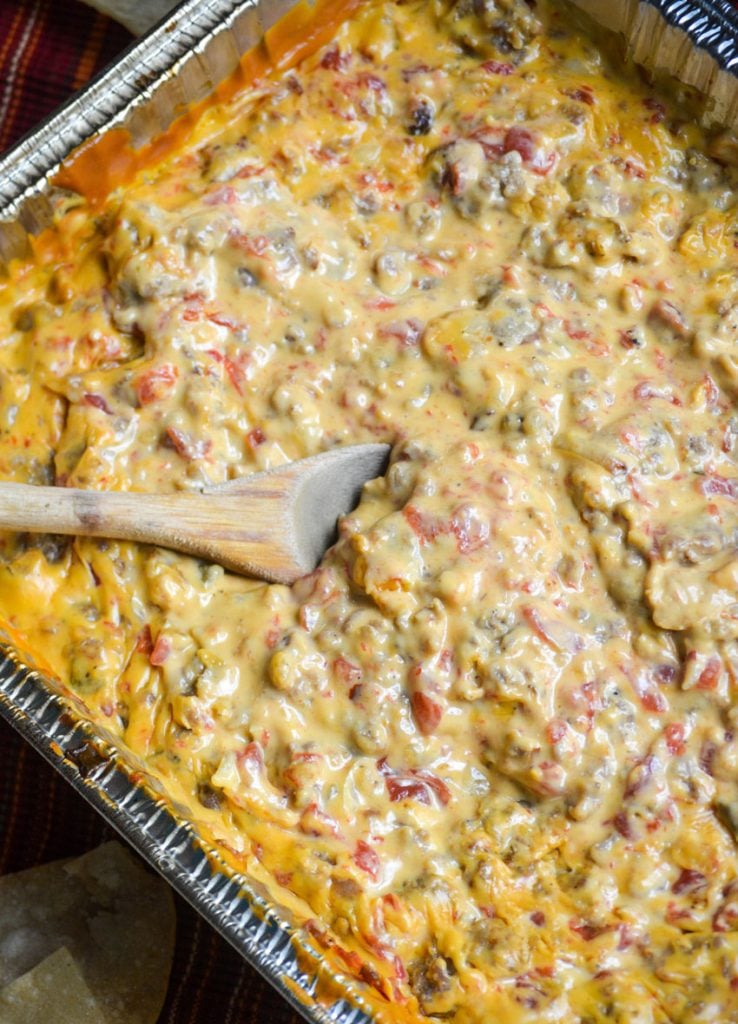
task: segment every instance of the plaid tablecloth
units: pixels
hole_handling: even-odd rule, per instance
[[[11,144],[112,59],[131,41],[131,36],[118,25],[73,0],[0,0],[0,152]],[[112,835],[99,817],[38,754],[25,745],[9,726],[0,720],[0,874],[29,867],[57,858],[81,854]],[[297,1024],[300,1019],[275,992],[184,902],[177,897],[177,943],[169,990],[159,1024],[238,1024],[257,1021],[261,1024]]]

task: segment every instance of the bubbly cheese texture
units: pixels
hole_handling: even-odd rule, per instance
[[[109,490],[191,490],[347,443],[382,440],[395,446],[387,477],[371,483],[318,570],[291,588],[258,584],[181,555],[125,543],[2,534],[0,613],[104,726],[130,748],[236,863],[275,881],[313,937],[384,1001],[379,1020],[652,1024],[738,1021],[738,415],[738,202],[735,140],[701,130],[685,96],[667,97],[603,53],[554,5],[513,0],[369,0],[326,47],[293,70],[253,83],[226,106],[208,109],[189,143],[115,194],[94,217],[83,200],[65,196],[44,250],[0,283],[0,472],[5,479]]]

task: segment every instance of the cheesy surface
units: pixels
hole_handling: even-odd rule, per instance
[[[380,440],[395,446],[386,478],[370,483],[319,570],[291,587],[261,585],[184,556],[125,543],[2,534],[0,614],[103,725],[136,754],[238,865],[272,879],[314,937],[384,1000],[381,1021],[652,1023],[738,1022],[738,595],[738,276],[738,208],[731,138],[704,134],[686,97],[663,98],[637,73],[610,61],[557,7],[514,0],[414,0],[401,4],[369,0],[326,47],[292,71],[260,81],[204,115],[190,143],[116,193],[93,215],[82,198],[61,197],[54,229],[33,261],[15,264],[0,289],[0,473],[4,479],[108,490],[192,490],[344,444]]]

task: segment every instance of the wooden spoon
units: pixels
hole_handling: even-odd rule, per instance
[[[106,537],[148,543],[190,553],[240,573],[289,584],[315,568],[336,534],[336,520],[356,506],[364,483],[384,472],[391,447],[386,444],[364,444],[342,447],[263,472],[197,491],[166,494],[95,491],[0,482],[0,527],[22,531]]]

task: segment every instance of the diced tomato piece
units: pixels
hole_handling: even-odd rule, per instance
[[[174,449],[180,456],[188,461],[203,458],[209,453],[212,447],[212,441],[208,439],[195,440],[191,436],[175,427],[171,426],[166,428],[163,444]]]
[[[509,129],[506,134],[504,142],[504,151],[509,152],[514,150],[518,152],[524,162],[529,162],[535,157],[538,148],[536,144],[533,136],[528,129],[514,127]]]
[[[96,363],[106,362],[118,358],[121,352],[120,343],[118,339],[109,335],[100,333],[99,331],[92,331],[81,339],[82,344],[88,349],[90,358]]]
[[[364,965],[360,956],[357,952],[347,950],[337,944],[333,947],[336,953],[343,961],[347,966],[351,972],[358,975],[361,971]]]
[[[153,640],[150,625],[146,624],[139,633],[137,638],[135,650],[148,656],[153,649]]]
[[[505,153],[516,151],[529,169],[540,175],[547,175],[556,163],[556,153],[544,153],[533,134],[528,129],[517,127],[511,127],[506,133],[503,144],[503,149]]]
[[[311,918],[305,921],[304,926],[305,931],[319,943],[323,948],[328,948],[334,945],[333,941],[330,937],[327,931],[316,919]]]
[[[392,802],[398,802],[407,799],[413,799],[428,806],[432,803],[428,787],[422,782],[409,777],[397,776],[399,777],[390,777],[385,781],[389,797]]]
[[[369,299],[364,302],[364,307],[369,310],[378,310],[382,311],[395,308],[396,302],[390,299],[382,297]]]
[[[585,339],[585,347],[589,353],[598,358],[606,358],[610,356],[611,352],[610,346],[601,338]]]
[[[445,532],[445,528],[437,518],[423,513],[416,507],[412,505],[407,505],[403,510],[403,516],[422,543],[429,543],[436,539],[441,533]]]
[[[401,912],[403,905],[398,896],[392,892],[382,895],[382,903],[387,906],[397,913]]]
[[[342,52],[339,47],[334,45],[324,54],[320,62],[321,67],[328,70],[339,71],[345,71],[351,60],[351,52]]]
[[[732,451],[738,432],[738,428],[734,422],[731,420],[725,425],[723,439],[721,447],[723,452],[728,453]]]
[[[657,690],[649,688],[644,688],[639,695],[643,706],[647,710],[659,713],[663,712],[667,710],[668,704],[664,697]]]
[[[707,690],[713,690],[716,688],[722,673],[722,663],[720,658],[716,656],[712,656],[708,661],[701,673],[696,684],[696,689]]]
[[[296,751],[291,756],[291,763],[316,763],[322,761],[324,757],[323,754],[313,751],[306,750],[304,751]]]
[[[61,350],[73,347],[75,345],[75,341],[71,336],[65,335],[67,336],[57,336],[48,338],[46,342],[47,346],[52,349]]]
[[[715,761],[718,750],[716,744],[709,740],[705,740],[701,748],[699,756],[699,762],[701,769],[711,776],[714,775]]]
[[[369,72],[363,72],[357,76],[357,83],[361,86],[369,89],[375,92],[386,92],[387,86],[385,82],[379,76]]]
[[[378,333],[381,338],[388,337],[396,339],[400,349],[416,347],[423,333],[424,325],[422,321],[414,317],[399,321],[395,321],[379,326]]]
[[[338,838],[340,833],[337,821],[332,817],[324,812],[313,802],[306,807],[302,813],[299,824],[300,830],[307,835],[318,836],[330,836]]]
[[[646,178],[646,167],[638,157],[630,156],[625,159],[623,166],[626,177],[633,179],[638,179],[642,180]]]
[[[685,728],[683,724],[679,723],[671,723],[665,727],[664,734],[667,748],[672,755],[681,756],[686,751],[685,734]]]
[[[385,778],[386,787],[391,801],[396,802],[408,799],[414,799],[427,805],[431,804],[434,795],[442,805],[446,805],[451,797],[450,791],[446,785],[439,777],[424,769],[418,769],[403,771],[395,771],[389,765],[386,758],[382,758],[377,763],[377,768]]]
[[[266,441],[266,436],[260,427],[255,427],[246,434],[247,442],[252,449],[255,449]]]
[[[683,403],[679,397],[659,389],[648,381],[642,381],[633,388],[634,397],[640,400],[648,400],[654,398],[667,401],[676,406],[681,407]]]
[[[438,657],[438,665],[441,670],[445,672],[451,671],[454,663],[454,653],[452,649],[448,648],[444,648],[440,653]]]
[[[215,324],[226,328],[231,331],[238,331],[240,324],[233,319],[222,312],[215,311],[206,313],[206,317],[208,321]]]
[[[228,236],[230,244],[234,247],[239,249],[247,255],[263,258],[267,251],[269,244],[269,240],[267,236],[261,235],[252,235],[234,228],[230,231]]]
[[[386,979],[382,977],[379,973],[371,964],[364,962],[358,972],[358,975],[361,980],[370,985],[386,999],[389,999],[392,993],[392,987]]]
[[[613,825],[620,835],[627,839],[633,839],[634,835],[629,818],[626,812],[622,810],[616,813],[612,820]]]
[[[593,93],[592,86],[584,85],[571,89],[563,90],[564,94],[575,101],[584,103],[591,106],[595,104],[595,99]]]
[[[170,446],[182,457],[188,460],[192,459],[192,450],[189,438],[179,429],[169,426],[166,430],[166,438]]]
[[[360,667],[352,663],[342,656],[340,656],[333,661],[333,670],[340,680],[346,684],[353,684],[362,678],[362,672]]]
[[[656,682],[651,675],[641,670],[635,670],[626,673],[630,679],[634,689],[640,700],[643,707],[647,710],[659,713],[665,712],[668,708],[668,702],[658,688]]]
[[[662,664],[654,667],[654,675],[658,683],[664,685],[669,685],[676,682],[679,674],[679,671],[676,666],[668,664]]]
[[[373,881],[377,881],[379,877],[381,869],[381,862],[379,857],[375,850],[367,843],[363,840],[358,840],[353,858],[358,867],[370,875]]]
[[[430,65],[423,63],[418,63],[402,70],[401,75],[403,81],[408,82],[414,77],[421,74],[426,74],[434,70]]]
[[[713,931],[720,932],[734,931],[738,925],[738,904],[734,899],[730,899],[720,907],[713,917]]]
[[[411,706],[416,723],[421,732],[425,735],[430,735],[434,733],[440,723],[443,713],[442,706],[424,693],[416,690],[411,697]]]
[[[513,74],[515,69],[511,63],[490,60],[483,63],[481,66],[483,70],[491,74],[506,76]]]
[[[112,415],[112,411],[104,397],[98,394],[92,393],[84,393],[84,400],[85,404],[98,409],[109,415]]]
[[[447,786],[439,777],[428,771],[422,769],[414,771],[414,777],[424,782],[433,792],[441,804],[445,805],[449,802],[451,794]]]
[[[671,924],[678,924],[679,920],[690,919],[690,912],[687,908],[678,906],[675,902],[669,900],[665,915],[666,920]]]
[[[623,951],[631,947],[634,942],[634,936],[632,931],[629,926],[625,924],[618,925],[619,940],[617,948],[618,951]]]
[[[224,363],[228,376],[234,388],[239,395],[243,394],[242,386],[245,379],[245,373],[238,364],[226,357]]]
[[[553,719],[548,724],[546,728],[546,733],[549,743],[555,744],[561,740],[566,734],[568,728],[566,722],[560,719]]]
[[[146,405],[166,397],[176,384],[179,374],[177,368],[171,364],[166,363],[143,372],[134,382],[134,387],[141,405]]]
[[[629,798],[635,795],[639,792],[647,785],[651,778],[656,767],[656,760],[653,755],[649,755],[632,768],[629,774],[624,796]]]
[[[251,741],[235,756],[240,768],[242,767],[253,773],[260,773],[264,768],[265,764],[263,751],[261,747],[258,743]]]
[[[478,550],[486,545],[489,539],[489,524],[480,519],[472,507],[464,505],[454,511],[450,521],[450,528],[456,539],[459,553],[464,554],[471,553]]]
[[[201,201],[206,205],[232,205],[238,202],[238,194],[230,185],[221,185],[213,191],[204,195]]]
[[[705,888],[707,884],[707,880],[704,874],[696,870],[692,869],[684,868],[677,879],[672,886],[672,892],[677,895],[685,893],[698,891]]]
[[[601,935],[607,929],[589,922],[584,921],[577,919],[570,919],[569,924],[570,930],[576,933],[586,941],[591,941]]]
[[[650,313],[650,317],[662,323],[668,327],[679,337],[687,337],[689,333],[689,325],[684,315],[680,309],[671,302],[663,298],[659,298],[652,308]]]
[[[643,99],[643,106],[652,113],[649,119],[649,123],[653,124],[657,124],[663,121],[666,115],[666,107],[662,102],[652,97],[648,97]]]
[[[567,319],[564,322],[564,328],[568,337],[573,340],[584,340],[592,337],[592,332],[583,326],[578,326]]]
[[[266,169],[266,167],[262,165],[250,164],[246,164],[236,173],[235,177],[242,179],[249,179],[253,177],[261,175]]]
[[[705,374],[702,378],[702,383],[705,393],[706,403],[710,409],[715,409],[719,403],[720,395],[719,389],[715,381],[709,374]]]
[[[185,305],[182,315],[183,320],[187,322],[196,322],[201,319],[204,313],[204,296],[199,293],[192,293],[184,297]]]
[[[734,500],[738,499],[738,478],[727,478],[718,474],[704,477],[700,483],[700,489],[705,496],[717,496],[728,497]]]
[[[275,616],[272,623],[265,633],[265,641],[267,648],[272,649],[275,647],[280,640],[283,634],[283,630],[280,625],[279,617]]]
[[[151,666],[160,666],[165,663],[171,653],[172,649],[171,640],[161,633],[157,637],[149,658]]]
[[[522,611],[523,617],[536,635],[551,646],[557,649],[557,646],[544,628],[542,621],[538,612],[533,606],[523,606]]]
[[[395,955],[392,960],[396,979],[401,982],[406,982],[408,979],[408,973],[402,961],[398,955]]]

